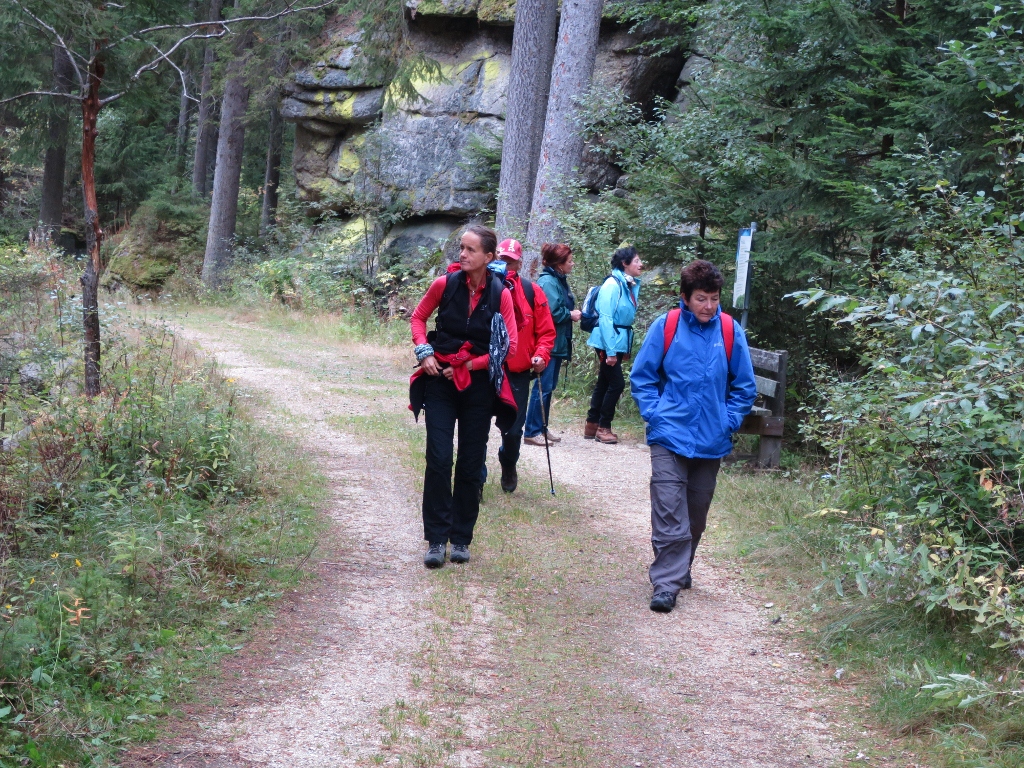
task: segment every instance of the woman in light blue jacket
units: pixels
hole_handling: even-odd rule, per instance
[[[618,439],[611,429],[616,407],[625,386],[622,363],[631,353],[633,341],[633,324],[638,303],[642,262],[635,248],[628,246],[616,250],[612,258],[612,273],[600,288],[596,302],[599,320],[586,343],[595,349],[599,362],[599,371],[586,420],[584,437],[608,444],[618,443]]]

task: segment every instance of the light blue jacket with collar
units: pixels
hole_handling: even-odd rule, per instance
[[[721,310],[707,323],[702,324],[692,312],[681,304],[681,313],[676,332],[666,354],[664,350],[666,315],[657,318],[650,328],[630,371],[631,392],[647,425],[647,441],[649,445],[658,444],[678,455],[690,458],[716,459],[728,455],[732,449],[731,434],[738,430],[755,401],[757,392],[748,344],[743,329],[729,316],[723,316],[734,323],[735,334],[731,361],[727,361],[721,325],[723,317]]]
[[[619,355],[631,352],[633,337],[631,327],[635,318],[640,288],[640,278],[633,278],[633,286],[628,285],[625,273],[616,268],[600,287],[595,306],[599,316],[598,325],[593,329],[587,343],[595,349],[604,350],[607,355]]]

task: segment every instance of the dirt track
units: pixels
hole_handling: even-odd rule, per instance
[[[333,531],[317,552],[319,579],[311,589],[286,600],[269,635],[230,664],[217,703],[196,709],[174,739],[137,753],[131,764],[165,766],[534,766],[832,766],[856,756],[857,750],[833,722],[846,709],[826,691],[824,678],[770,622],[770,613],[741,585],[735,566],[715,560],[713,542],[695,566],[695,586],[669,616],[649,612],[648,454],[644,445],[601,446],[570,434],[553,451],[561,495],[551,499],[542,449],[523,446],[523,487],[510,499],[499,491],[492,471],[471,564],[430,573],[423,569],[419,507],[421,431],[405,408],[405,383],[410,361],[400,352],[324,343],[209,314],[184,320],[184,335],[219,360],[226,374],[273,405],[276,426],[296,434],[333,489],[325,510]]]

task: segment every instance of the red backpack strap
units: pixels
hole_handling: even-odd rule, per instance
[[[668,312],[664,329],[664,343],[663,358],[667,353],[674,337],[676,332],[681,311],[678,307]],[[731,353],[731,344],[729,350]]]
[[[731,316],[723,312],[721,314],[721,325],[725,351],[727,359],[727,363],[731,364],[732,355],[735,335],[735,322]]]

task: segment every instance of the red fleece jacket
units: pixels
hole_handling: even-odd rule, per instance
[[[410,322],[412,331],[413,343],[418,345],[427,343],[427,321],[440,304],[446,286],[447,276],[436,278],[413,312]],[[517,352],[518,336],[513,301],[508,289],[502,291],[500,308],[509,336],[509,345],[508,360],[512,360]],[[482,297],[484,288],[488,284],[486,280],[476,292],[471,291],[469,310],[470,316]],[[488,368],[489,354],[473,358],[473,370],[484,370]],[[544,292],[538,289],[539,295]]]
[[[507,361],[508,369],[513,372],[523,372],[530,369],[532,357],[537,356],[542,358],[546,366],[549,360],[556,341],[556,332],[548,301],[544,290],[534,281],[534,307],[531,308],[523,290],[518,272],[510,272],[506,281],[512,285],[512,297],[515,307],[518,332],[518,346],[515,352],[510,351]]]

